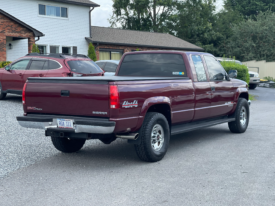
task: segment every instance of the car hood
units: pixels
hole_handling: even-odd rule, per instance
[[[247,87],[247,83],[245,81],[237,79],[231,79],[232,83],[235,85],[243,87]]]
[[[249,71],[249,74],[259,74],[257,72]]]

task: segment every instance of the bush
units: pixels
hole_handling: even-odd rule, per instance
[[[3,68],[11,63],[12,62],[6,61],[2,61],[4,62],[0,62],[0,68]]]
[[[244,81],[248,84],[249,84],[250,78],[248,71],[248,69],[245,65],[241,65],[237,63],[236,63],[233,61],[222,61],[221,64],[223,66],[227,73],[231,70],[237,70],[237,79],[243,80]]]
[[[96,52],[95,54],[95,49],[92,43],[90,43],[89,46],[88,53],[88,57],[94,61],[97,61]]]
[[[32,53],[40,53],[40,51],[37,45],[35,44],[33,44],[32,49]]]
[[[268,81],[275,81],[275,78],[268,76],[263,78],[266,79]]]

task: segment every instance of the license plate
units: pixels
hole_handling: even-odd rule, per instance
[[[57,122],[58,128],[66,128],[73,129],[73,120],[65,119],[57,119]]]

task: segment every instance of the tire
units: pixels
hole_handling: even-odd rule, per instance
[[[239,98],[237,106],[233,116],[236,118],[234,122],[229,122],[228,124],[229,128],[232,133],[244,133],[248,127],[250,114],[248,101],[247,100],[243,98]]]
[[[140,144],[134,146],[138,157],[142,160],[148,162],[156,162],[161,160],[165,155],[168,149],[170,138],[170,129],[169,124],[165,116],[159,113],[153,112],[149,112],[146,116],[139,134],[140,142],[141,140]]]
[[[0,84],[0,100],[6,99],[5,98],[7,94],[5,93],[3,93],[1,83]]]
[[[51,139],[53,144],[56,149],[64,153],[73,153],[78,151],[82,148],[85,143],[86,139],[70,139],[68,138],[54,137],[52,135]]]
[[[249,89],[253,89],[252,90],[256,88],[257,86],[257,84],[250,84],[249,87]]]

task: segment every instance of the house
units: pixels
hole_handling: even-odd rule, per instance
[[[197,46],[169,34],[137,31],[109,28],[91,26],[91,13],[95,7],[99,7],[99,5],[89,0],[7,0],[5,1],[1,0],[0,13],[0,61],[12,61],[31,52],[32,46],[34,43],[38,45],[40,52],[44,54],[51,53],[76,54],[87,54],[88,50],[88,44],[93,43],[96,49],[97,57],[98,60],[114,59],[120,59],[124,52],[140,50],[162,50],[203,51],[203,49]]]
[[[5,1],[1,0],[0,10],[0,61],[12,61],[27,54],[31,51],[32,44],[35,43],[39,46],[41,53],[58,53],[71,54],[78,53],[87,54],[88,48],[88,44],[85,38],[90,36],[90,26],[91,24],[89,16],[93,8],[97,7],[100,5],[88,0],[7,0]]]
[[[112,28],[101,27],[91,26],[91,37],[87,38],[86,37],[87,41],[93,43],[95,47],[98,60],[119,60],[124,53],[133,51],[158,50],[170,50],[193,51],[203,51],[203,49],[195,45],[174,36],[166,33],[147,32],[141,31],[137,31],[120,29]]]

